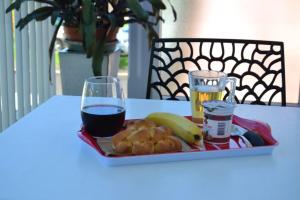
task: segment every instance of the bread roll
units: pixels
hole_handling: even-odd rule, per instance
[[[158,126],[151,121],[147,120],[134,120],[136,121],[129,122],[126,129],[120,132],[112,137],[112,142],[113,148],[116,153],[123,154],[135,155],[150,154],[160,153],[177,152],[182,150],[182,146],[180,141],[176,137],[172,135],[172,130],[166,127]]]

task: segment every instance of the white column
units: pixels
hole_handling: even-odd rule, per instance
[[[129,24],[129,51],[128,58],[129,56],[128,71],[129,71],[128,76],[128,98],[146,98],[147,86],[149,66],[150,56],[150,48],[152,48],[148,46],[148,35],[143,27],[139,24]],[[151,5],[144,3],[143,6],[146,9],[151,10]],[[160,30],[160,25],[154,27],[159,34]]]
[[[147,35],[144,29],[140,25],[132,24],[129,29],[129,58],[128,69],[129,73],[128,82],[128,98],[146,98],[146,93],[148,76],[150,53],[148,46]]]
[[[148,35],[145,30],[141,25],[131,24],[129,30],[129,61],[128,65],[129,67],[128,90],[128,97],[133,98],[146,98],[147,86],[149,67],[150,60],[151,48],[148,43]],[[161,35],[160,31],[161,31],[161,23],[154,27],[158,34]]]
[[[133,24],[129,26],[129,51],[128,58],[129,56],[128,65],[128,98],[146,98],[147,86],[149,66],[150,56],[150,49],[148,46],[148,37],[145,31],[141,25]]]

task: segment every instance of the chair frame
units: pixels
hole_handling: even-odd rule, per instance
[[[170,42],[179,44],[180,43],[186,43],[191,47],[192,47],[191,43],[200,43],[201,46],[203,42],[215,43],[229,43],[233,45],[233,52],[235,51],[234,44],[243,44],[243,50],[248,44],[263,45],[271,45],[269,46],[275,45],[280,47],[279,55],[280,54],[281,55],[280,60],[281,64],[282,86],[281,88],[280,86],[281,98],[281,104],[282,106],[286,106],[286,92],[285,73],[284,50],[284,46],[283,42],[275,41],[258,40],[240,39],[231,39],[211,38],[157,38],[159,39],[154,39],[152,43],[152,48],[151,52],[149,69],[147,85],[147,90],[146,97],[147,99],[151,98],[151,89],[152,85],[151,81],[152,77],[152,71],[156,66],[153,65],[154,58],[155,56],[154,52],[157,48],[156,49],[155,44],[160,43],[166,43]],[[168,99],[175,100],[180,100],[174,96],[172,98],[172,96]],[[260,104],[267,105],[264,103],[260,103],[262,102],[257,103],[253,102],[250,104]],[[268,103],[268,105],[271,105],[272,101],[271,102],[271,98]],[[222,44],[223,54],[224,52],[224,47]],[[227,74],[230,78],[231,74],[231,73]],[[191,48],[191,52],[193,53],[193,48]],[[163,99],[161,95],[160,94],[160,99]],[[212,48],[211,47],[210,52],[211,53],[212,52]],[[200,65],[198,67],[200,70]],[[224,70],[224,68],[220,71]],[[186,96],[187,100],[190,100],[187,98]]]

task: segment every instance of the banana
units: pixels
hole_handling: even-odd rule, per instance
[[[165,126],[168,127],[173,130],[174,134],[182,139],[186,142],[191,144],[195,144],[199,143],[199,141],[203,139],[203,137],[201,129],[194,123],[186,118],[185,117],[170,113],[160,112],[155,112],[150,114],[145,118],[161,126]]]

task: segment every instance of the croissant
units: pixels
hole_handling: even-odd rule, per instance
[[[115,152],[121,154],[139,155],[160,153],[177,152],[182,150],[182,146],[180,140],[172,135],[172,130],[169,128],[161,126],[157,126],[154,122],[147,120],[135,120],[128,123],[126,129],[120,132],[112,137],[112,146]]]

